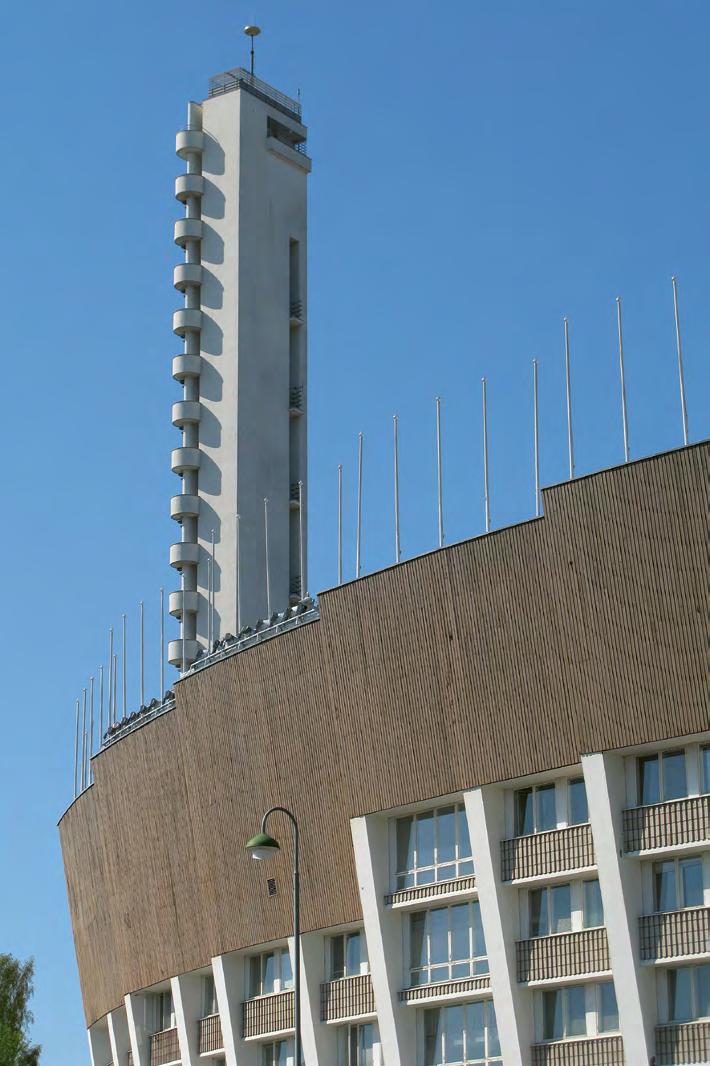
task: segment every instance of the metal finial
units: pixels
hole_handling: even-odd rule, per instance
[[[254,75],[254,40],[261,32],[260,27],[255,25],[245,25],[243,32],[251,39],[250,60],[250,72],[253,77]]]

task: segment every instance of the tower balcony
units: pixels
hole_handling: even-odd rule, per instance
[[[196,378],[201,375],[202,361],[200,354],[192,354],[182,353],[173,357],[172,366],[172,375],[174,379],[182,383],[186,378]]]
[[[201,406],[199,401],[180,400],[172,404],[172,424],[180,429],[183,425],[199,423],[201,415]]]
[[[182,447],[173,450],[171,454],[171,465],[173,472],[180,475],[186,471],[198,470],[200,466],[200,452],[198,448]]]
[[[201,219],[183,217],[177,220],[174,225],[174,239],[175,243],[184,248],[189,241],[201,241],[203,234],[203,224]]]
[[[196,197],[201,198],[204,191],[204,179],[202,174],[190,173],[186,173],[177,176],[175,180],[175,196],[177,200],[184,203],[191,197]]]
[[[186,566],[197,566],[199,561],[200,551],[200,545],[194,542],[177,542],[170,546],[169,560],[172,567],[181,571]]]
[[[191,664],[196,658],[200,650],[200,646],[197,640],[191,639],[183,640],[179,638],[168,642],[168,660],[171,665],[180,668],[183,662],[187,665]]]
[[[173,278],[174,287],[179,291],[184,292],[188,286],[200,286],[202,283],[203,272],[202,267],[199,263],[180,263],[174,267]]]
[[[202,129],[187,127],[177,132],[176,137],[176,154],[181,158],[187,160],[191,153],[202,153],[204,149],[204,133]]]
[[[202,327],[202,312],[196,308],[182,308],[177,310],[173,314],[173,332],[180,337],[184,337],[187,332],[194,331],[199,331]]]
[[[199,605],[199,592],[191,590],[178,590],[169,594],[168,603],[169,614],[176,618],[181,619],[184,610],[188,612],[197,613]]]
[[[172,497],[170,503],[170,512],[171,518],[179,522],[186,518],[198,517],[199,513],[199,497],[195,495],[183,493]]]

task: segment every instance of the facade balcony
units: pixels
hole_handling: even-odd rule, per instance
[[[370,974],[361,974],[330,981],[321,985],[321,1022],[338,1022],[376,1014],[373,989]]]
[[[150,1066],[166,1066],[171,1063],[180,1063],[180,1053],[177,1027],[150,1035]]]
[[[423,901],[443,898],[447,900],[451,898],[470,898],[476,894],[476,884],[474,875],[467,875],[450,880],[398,890],[385,896],[385,904],[393,908],[404,909],[418,906]]]
[[[199,423],[201,416],[201,406],[199,401],[181,400],[173,403],[172,408],[172,424],[180,429],[183,425]]]
[[[555,980],[584,975],[609,972],[611,968],[606,930],[602,927],[574,932],[557,934],[516,942],[517,980],[521,983]]]
[[[175,180],[175,195],[176,199],[184,203],[191,197],[202,197],[204,190],[204,178],[202,174],[194,173],[186,173],[177,176]]]
[[[201,219],[184,217],[177,220],[174,225],[174,240],[176,244],[184,248],[189,241],[201,241],[203,234],[203,224]]]
[[[278,993],[256,997],[246,1000],[242,1004],[242,1035],[245,1040],[290,1031],[294,1029],[294,994],[292,990]]]
[[[425,1002],[436,1002],[453,999],[490,998],[490,976],[486,974],[440,982],[413,986],[403,989],[400,993],[400,1000],[405,1004],[414,1004],[418,1005]]]
[[[173,331],[177,336],[184,337],[190,331],[199,331],[202,327],[202,312],[197,308],[181,308],[173,312],[172,326]]]
[[[209,1055],[218,1052],[223,1052],[224,1044],[221,1025],[221,1020],[219,1014],[215,1014],[199,1019],[198,1024],[198,1053],[201,1055]]]
[[[512,838],[501,842],[501,876],[503,881],[515,881],[554,876],[577,870],[594,868],[595,860],[591,824],[584,823],[564,828]]]
[[[199,286],[202,284],[203,270],[201,264],[197,263],[179,263],[174,267],[173,276],[173,280],[174,286],[178,291],[185,292],[189,286]]]
[[[180,638],[168,641],[168,660],[170,664],[180,669],[184,661],[187,666],[196,659],[201,647],[197,640],[191,639],[187,639],[184,641]]]
[[[181,522],[184,518],[198,517],[199,513],[199,497],[191,494],[179,494],[171,498],[170,507],[170,514],[172,519]]]
[[[676,911],[646,915],[639,918],[640,950],[641,959],[645,962],[680,958],[710,954],[710,907],[698,907]]]
[[[188,612],[197,613],[199,605],[199,592],[192,590],[178,590],[169,594],[168,605],[170,615],[179,619],[182,618],[183,610],[187,610]]]
[[[693,1022],[689,1023],[664,1025],[656,1027],[656,1058],[657,1066],[688,1066],[688,1064],[707,1064],[710,1060],[710,1022]]]
[[[682,850],[684,846],[710,842],[710,793],[650,805],[631,808],[623,811],[624,850],[629,853],[635,853],[653,850],[668,849]]]
[[[182,159],[187,160],[190,155],[194,153],[202,153],[204,149],[204,133],[202,129],[188,127],[179,131],[176,135],[176,154]]]
[[[181,474],[187,471],[199,470],[201,456],[198,448],[183,447],[174,449],[171,454],[171,467],[174,473]]]
[[[202,359],[200,355],[194,354],[181,353],[173,357],[172,366],[172,375],[174,379],[182,383],[187,378],[195,378],[200,377],[202,365]]]
[[[623,1042],[621,1036],[607,1036],[578,1040],[569,1040],[552,1043],[538,1044],[532,1046],[532,1066],[623,1066],[624,1062]]]
[[[200,548],[199,544],[192,542],[178,542],[171,545],[169,556],[171,566],[179,570],[186,566],[197,566],[199,561],[200,552]]]

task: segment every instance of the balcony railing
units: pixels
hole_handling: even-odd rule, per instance
[[[245,88],[255,96],[272,105],[289,116],[300,122],[301,118],[301,104],[250,73],[243,68],[235,68],[209,78],[209,97],[227,93],[241,87]]]
[[[414,986],[403,989],[400,993],[400,1000],[405,1003],[416,1003],[430,999],[482,992],[490,990],[490,975],[485,975],[472,977],[443,982]]]
[[[298,300],[294,300],[290,302],[290,318],[296,320],[302,320],[303,314],[303,308],[302,301]]]
[[[242,1005],[242,1034],[245,1039],[291,1030],[294,1026],[294,995],[293,990],[254,998],[244,1001]]]
[[[180,1053],[177,1028],[173,1028],[153,1034],[150,1039],[150,1066],[166,1066],[166,1064],[180,1062]]]
[[[609,971],[610,963],[607,936],[605,927],[574,932],[558,934],[521,941],[516,944],[517,966],[517,980],[522,983]]]
[[[450,880],[398,890],[385,896],[385,904],[391,906],[431,899],[452,894],[470,892],[475,889],[475,878],[472,874]]]
[[[699,907],[690,909],[642,916],[639,921],[641,959],[645,961],[710,953],[710,907]]]
[[[624,847],[627,853],[710,841],[710,794],[692,797],[624,810],[623,815]]]
[[[562,1041],[555,1043],[533,1045],[532,1066],[623,1066],[624,1059],[622,1036],[611,1036],[579,1040]]]
[[[222,1033],[220,1016],[216,1014],[199,1019],[198,1024],[198,1037],[199,1053],[202,1054],[223,1050],[224,1045]]]
[[[710,1060],[710,1021],[693,1023],[677,1024],[656,1027],[656,1048],[657,1066],[673,1066],[673,1064],[707,1064]]]
[[[501,841],[501,877],[506,881],[556,874],[595,865],[595,860],[591,826],[587,823],[564,828]]]
[[[370,974],[363,974],[330,981],[321,985],[321,1022],[331,1022],[347,1018],[352,1018],[375,1013],[375,1002]]]

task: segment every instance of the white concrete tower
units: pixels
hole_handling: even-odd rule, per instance
[[[312,165],[305,153],[306,129],[301,123],[301,105],[239,67],[211,79],[208,99],[188,106],[188,127],[177,134],[176,153],[187,162],[187,171],[176,179],[176,197],[185,204],[185,216],[175,224],[175,242],[186,250],[184,261],[175,268],[174,286],[184,294],[184,307],[174,313],[173,330],[183,339],[184,351],[173,359],[173,377],[183,385],[183,399],[173,404],[173,424],[182,430],[182,446],[172,452],[172,469],[182,477],[182,492],[171,500],[171,516],[182,525],[182,540],[171,547],[170,562],[182,574],[181,589],[170,596],[169,611],[181,621],[181,639],[170,643],[169,658],[174,665],[189,664],[209,642],[212,614],[212,642],[237,629],[237,603],[242,628],[267,616],[267,570],[264,499],[268,499],[268,563],[271,612],[282,610],[305,594],[306,524],[306,373],[306,253],[307,177]],[[212,531],[215,543],[213,610],[209,611]],[[239,573],[237,569],[237,513],[239,517]]]

